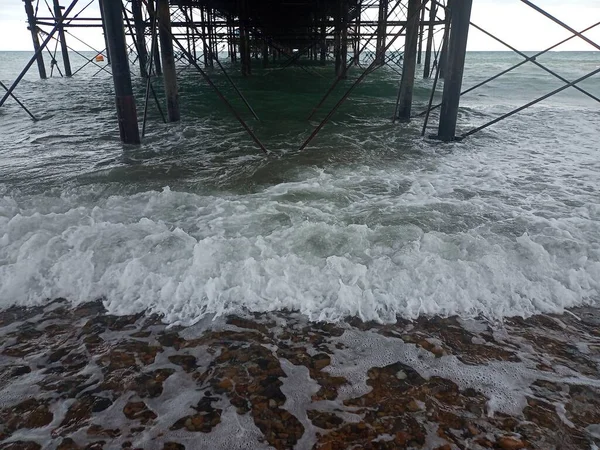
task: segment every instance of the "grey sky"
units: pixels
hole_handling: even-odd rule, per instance
[[[472,19],[474,23],[495,34],[520,50],[541,50],[569,36],[568,32],[552,22],[518,0],[474,0]],[[22,0],[0,0],[0,50],[32,50],[31,39],[26,27],[24,9]],[[579,31],[600,21],[600,0],[534,0],[535,3]],[[503,46],[494,41],[475,29],[471,29],[469,39],[469,50],[506,50]],[[78,37],[92,46],[98,48],[103,48],[103,40],[99,29],[77,29],[72,32]],[[592,46],[580,39],[574,39],[557,50],[595,50]],[[587,37],[600,43],[600,26],[586,33]],[[77,50],[86,50],[85,46],[72,39],[68,39],[70,46]],[[83,15],[98,17],[98,9],[95,3]],[[44,2],[40,1],[40,10],[45,11],[46,7]],[[61,4],[67,4],[68,0],[61,0]],[[81,1],[82,8],[88,1]]]

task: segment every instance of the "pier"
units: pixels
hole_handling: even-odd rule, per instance
[[[148,104],[155,103],[168,123],[181,120],[178,67],[191,67],[200,73],[202,81],[209,85],[261,151],[269,153],[251,126],[259,118],[243,94],[243,88],[236,85],[222,64],[224,58],[228,59],[228,71],[237,70],[245,77],[253,77],[253,68],[277,67],[282,70],[295,64],[311,74],[311,65],[330,66],[331,86],[307,116],[308,121],[323,116],[309,135],[298,145],[301,150],[307,148],[361,82],[380,67],[387,66],[398,74],[398,88],[394,111],[390,111],[392,126],[415,120],[422,121],[422,136],[448,142],[463,139],[571,87],[600,102],[598,98],[577,85],[600,72],[599,68],[576,80],[568,80],[539,63],[536,58],[572,39],[582,39],[599,51],[600,46],[582,34],[600,24],[578,31],[528,0],[521,0],[524,7],[532,9],[569,31],[569,37],[532,56],[528,56],[471,21],[472,0],[280,0],[269,2],[254,0],[139,0],[123,1],[93,0],[89,2],[54,0],[50,4],[24,0],[24,11],[34,50],[31,60],[10,86],[4,86],[0,106],[9,98],[19,101],[14,92],[26,72],[35,64],[41,80],[57,74],[66,77],[75,77],[82,68],[73,68],[69,55],[73,51],[68,43],[77,40],[102,57],[104,63],[86,56],[86,65],[95,64],[99,71],[111,72],[114,83],[116,121],[122,143],[139,144],[146,132]],[[526,63],[534,64],[562,81],[562,87],[473,129],[460,132],[459,113],[461,95],[481,87]],[[463,88],[463,78],[468,35],[474,28],[525,58],[522,62],[473,87]],[[414,84],[418,77],[433,80],[429,105],[423,111],[415,111],[413,99]],[[224,75],[247,110],[239,111],[211,79],[212,70],[218,68]],[[97,28],[104,35],[105,49],[96,49],[77,37],[75,31],[79,28]],[[145,78],[146,94],[135,99],[132,90],[132,76]],[[153,81],[162,76],[165,102],[160,105]],[[435,90],[443,84],[442,103],[433,104]],[[81,14],[95,4],[100,13],[97,18]],[[334,96],[338,97],[330,111],[323,111],[323,105]],[[55,59],[59,48],[61,53],[61,64]],[[34,116],[20,103],[27,113]]]

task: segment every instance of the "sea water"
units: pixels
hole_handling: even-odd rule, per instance
[[[0,111],[0,306],[37,305],[61,296],[76,304],[101,298],[110,313],[156,312],[170,323],[190,324],[208,315],[252,311],[295,310],[314,320],[336,321],[348,316],[384,322],[427,315],[500,318],[562,311],[570,306],[598,305],[600,284],[600,104],[572,88],[460,142],[441,143],[426,137],[434,133],[438,117],[434,114],[425,138],[421,138],[422,116],[406,124],[392,123],[400,67],[383,67],[367,77],[303,152],[299,146],[363,70],[356,66],[310,122],[307,117],[334,79],[332,66],[319,66],[255,69],[251,77],[241,78],[238,67],[224,65],[261,120],[255,120],[217,68],[207,71],[271,153],[266,158],[195,70],[181,65],[179,81],[182,121],[165,125],[151,98],[146,133],[141,146],[124,146],[119,142],[111,76],[91,64],[71,79],[55,76],[43,82],[37,78],[34,67],[14,92],[40,120],[34,123],[10,98]],[[530,63],[462,97],[458,130],[463,133],[561,86],[562,82]],[[520,56],[501,52],[468,53],[463,87],[469,87],[520,61]],[[600,52],[549,53],[537,60],[571,81],[600,66]],[[27,61],[30,53],[0,53],[0,80],[9,85]],[[426,108],[433,82],[417,76],[413,116]],[[133,66],[134,92],[141,122],[146,85]],[[597,75],[581,83],[581,87],[600,97],[600,79]],[[153,81],[164,110],[160,78]],[[435,101],[440,101],[442,85],[438,85]]]

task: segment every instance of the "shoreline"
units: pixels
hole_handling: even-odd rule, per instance
[[[298,313],[248,314],[199,323],[188,327],[164,325],[156,315],[111,316],[98,301],[74,307],[59,299],[43,307],[7,309],[0,314],[0,443],[8,449],[79,449],[140,448],[149,449],[242,448],[313,449],[327,450],[351,448],[514,449],[591,449],[600,444],[600,328],[600,312],[591,308],[576,308],[569,314],[506,319],[502,325],[477,320],[426,318],[383,325],[353,319],[339,324],[311,323]]]

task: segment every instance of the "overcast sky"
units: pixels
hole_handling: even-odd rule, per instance
[[[569,32],[547,19],[519,0],[474,0],[472,22],[486,29],[520,50],[542,50],[569,36]],[[26,26],[24,9],[22,0],[0,0],[0,50],[32,50],[31,38]],[[577,30],[581,30],[600,21],[600,0],[533,0],[534,3],[546,10]],[[506,50],[503,46],[487,37],[477,30],[472,28],[469,37],[469,50]],[[71,31],[78,37],[93,47],[100,49],[105,45],[99,29],[79,29]],[[556,50],[595,50],[591,45],[580,39],[573,39]],[[586,36],[600,44],[600,26],[586,33]],[[86,50],[86,46],[67,36],[68,44],[77,50]],[[83,15],[98,17],[99,13],[95,3]],[[46,4],[40,0],[40,10],[47,17]],[[61,5],[66,5],[69,0],[61,0]],[[82,8],[88,1],[81,1]]]

